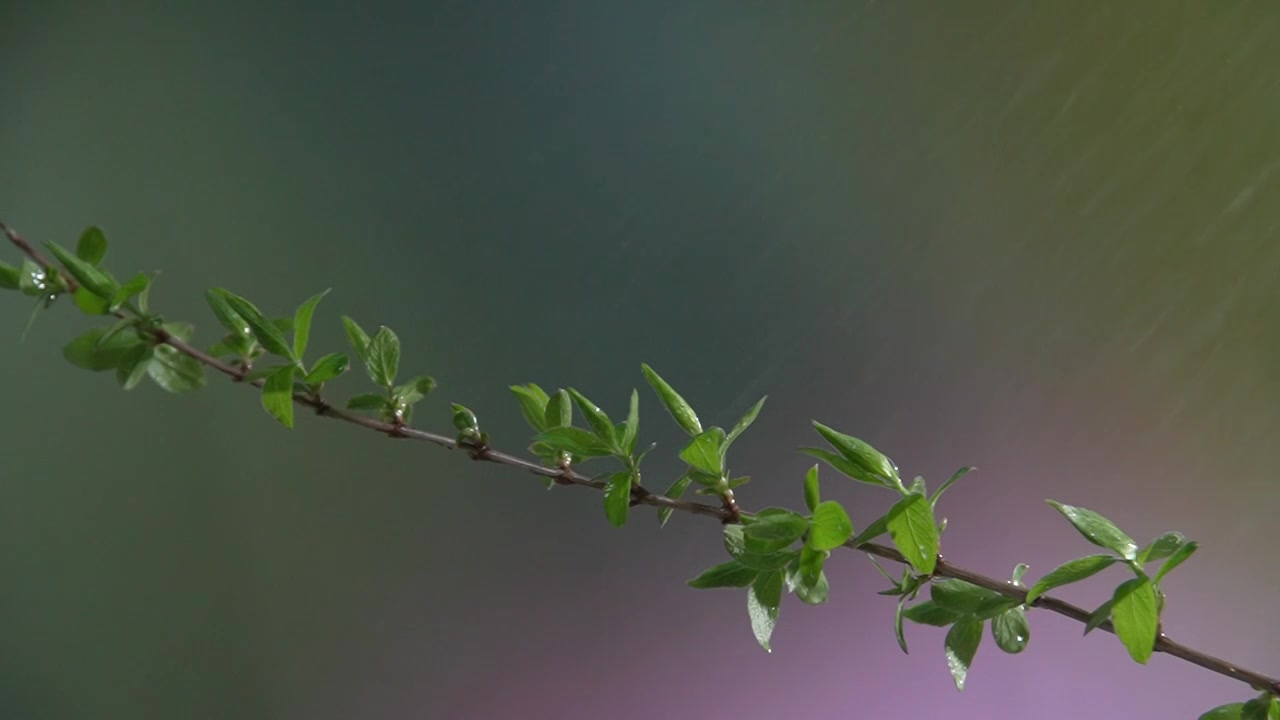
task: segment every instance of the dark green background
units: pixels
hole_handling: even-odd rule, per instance
[[[1169,3],[463,3],[151,4],[29,3],[0,10],[0,217],[33,239],[70,243],[90,223],[107,230],[116,274],[163,269],[152,299],[170,318],[194,320],[207,344],[218,336],[201,291],[224,285],[280,315],[325,286],[313,352],[342,349],[339,313],[395,328],[405,344],[404,372],[434,374],[441,387],[419,410],[418,422],[448,432],[448,400],[472,406],[502,449],[519,450],[528,438],[507,384],[575,385],[619,417],[631,387],[642,388],[642,439],[660,442],[645,477],[661,488],[677,473],[680,435],[645,388],[637,365],[649,361],[684,392],[708,424],[730,425],[763,392],[772,399],[735,454],[734,470],[756,477],[739,495],[747,507],[800,504],[810,417],[864,437],[935,484],[963,463],[981,467],[945,500],[947,558],[997,577],[1028,561],[1032,578],[1092,549],[1041,500],[1048,497],[1101,510],[1141,540],[1179,528],[1204,546],[1168,583],[1167,632],[1261,672],[1279,673],[1274,551],[1280,350],[1276,182],[1280,161],[1280,12],[1272,3]],[[532,477],[303,416],[292,433],[272,423],[251,392],[217,380],[196,396],[168,397],[151,386],[123,395],[112,380],[66,366],[59,347],[92,323],[65,305],[18,342],[30,303],[13,293],[0,306],[9,337],[0,369],[8,411],[0,415],[0,716],[19,718],[683,717],[876,716],[1191,717],[1248,689],[1160,655],[1140,669],[1112,637],[1033,611],[1033,641],[1023,657],[1002,656],[986,638],[963,696],[950,686],[937,629],[909,627],[912,655],[897,651],[881,579],[852,552],[831,561],[832,601],[816,609],[786,601],[772,655],[755,647],[739,591],[691,591],[682,582],[722,557],[715,523],[679,516],[663,531],[643,509],[623,532],[607,527],[596,494],[572,488],[546,493]],[[892,499],[825,473],[825,493],[846,503],[860,528]],[[1063,595],[1093,607],[1123,575],[1116,570]],[[344,395],[367,389],[355,372],[334,389]]]

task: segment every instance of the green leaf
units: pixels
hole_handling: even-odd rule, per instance
[[[553,447],[586,458],[608,456],[612,454],[612,450],[604,445],[600,439],[593,434],[583,429],[569,426],[552,428],[547,431],[536,436],[535,440],[544,442]]]
[[[147,367],[147,372],[152,381],[168,392],[177,394],[202,388],[205,383],[204,366],[196,360],[167,345],[156,345],[154,351],[154,357]]]
[[[1086,635],[1110,619],[1111,612],[1115,603],[1114,597],[1102,604],[1092,612],[1086,622],[1083,634]]]
[[[992,635],[998,647],[1003,651],[1010,654],[1017,654],[1024,650],[1029,641],[1030,631],[1024,608],[1020,606],[1005,611],[995,616],[992,620]]]
[[[253,336],[252,330],[247,322],[233,310],[227,301],[225,293],[216,289],[211,289],[206,291],[205,295],[207,303],[219,322],[234,335],[248,338]]]
[[[668,488],[664,494],[667,497],[674,500],[681,498],[687,490],[693,480],[687,473],[680,477]],[[660,523],[660,527],[665,527],[674,509],[667,507],[663,507],[658,509],[658,515]]]
[[[893,485],[900,481],[896,465],[886,456],[864,441],[837,431],[815,420],[811,422],[816,429],[859,473],[850,475],[856,479],[875,484]]]
[[[889,515],[887,514],[878,518],[860,533],[855,536],[850,543],[855,548],[876,538],[888,531],[888,527]]]
[[[638,393],[634,388],[630,398],[628,417],[622,433],[621,448],[628,457],[633,453],[636,440],[638,435],[639,413],[639,406]]]
[[[1173,554],[1187,541],[1184,535],[1175,531],[1163,533],[1150,544],[1139,551],[1138,556],[1138,562],[1142,564],[1166,558]]]
[[[904,610],[907,600],[907,596],[903,595],[898,601],[895,608],[894,625],[895,636],[900,648],[905,654],[909,654],[908,646],[905,639],[904,626]]]
[[[367,393],[357,395],[349,399],[346,405],[347,409],[358,410],[379,410],[387,406],[387,397],[374,393]]]
[[[140,343],[132,347],[116,368],[117,380],[125,391],[134,389],[140,381],[148,375],[149,367],[154,358],[154,350],[152,345]]]
[[[513,385],[509,388],[516,396],[521,406],[522,413],[530,426],[537,432],[544,432],[549,426],[546,421],[546,410],[549,398],[545,391],[536,384],[531,383],[525,386]]]
[[[801,515],[784,510],[767,514],[759,513],[754,520],[744,527],[745,546],[748,552],[761,555],[781,550],[788,547],[802,536],[809,528],[810,522]]]
[[[1271,699],[1269,695],[1264,695],[1252,699],[1244,703],[1240,713],[1241,720],[1268,720],[1268,707],[1271,703]]]
[[[1028,591],[1026,601],[1029,604],[1033,603],[1037,598],[1052,589],[1083,580],[1108,568],[1118,559],[1113,555],[1095,554],[1069,561],[1056,568],[1042,578]]]
[[[1198,720],[1243,720],[1243,713],[1244,703],[1237,702],[1219,706],[1200,715]]]
[[[1046,501],[1068,519],[1081,535],[1090,542],[1101,547],[1111,550],[1127,560],[1134,560],[1137,555],[1138,547],[1134,541],[1109,520],[1096,512],[1086,509],[1064,504],[1051,500]]]
[[[695,588],[702,589],[725,587],[746,587],[752,584],[759,574],[756,570],[747,567],[734,560],[713,567],[705,571],[695,578],[688,581],[688,585]]]
[[[804,494],[806,506],[811,513],[815,510],[820,501],[819,483],[818,474],[818,465],[814,464],[806,474],[804,486]]]
[[[478,436],[479,432],[478,419],[474,412],[468,408],[457,403],[451,403],[453,425],[462,433],[474,436]]]
[[[1022,563],[1018,563],[1015,567],[1012,574],[1011,579],[1012,584],[1016,585],[1020,585],[1023,577],[1029,568],[1028,564]]]
[[[88,264],[96,266],[100,264],[106,253],[108,247],[108,243],[102,230],[94,225],[85,229],[80,236],[77,243],[75,254],[78,258]]]
[[[690,405],[664,380],[648,365],[642,363],[642,371],[651,386],[675,421],[691,436],[697,436],[703,432],[701,424],[696,414]]]
[[[277,369],[268,376],[262,389],[262,404],[266,411],[286,427],[293,428],[293,379],[295,366],[289,365]]]
[[[621,527],[626,524],[631,499],[632,477],[629,471],[612,474],[606,485],[604,493],[604,505],[606,516],[609,522],[616,527]]]
[[[938,528],[929,502],[922,494],[912,493],[898,501],[888,513],[887,527],[894,544],[917,572],[924,575],[931,575],[935,569],[938,552]]]
[[[110,300],[114,295],[117,289],[117,283],[106,274],[93,265],[85,261],[53,242],[44,243],[76,281],[103,300]]]
[[[680,452],[679,457],[689,465],[708,474],[719,478],[722,474],[722,460],[721,447],[725,440],[725,435],[723,429],[716,427],[712,428],[699,434]]]
[[[599,438],[613,451],[620,450],[616,433],[615,427],[603,410],[575,389],[569,388],[568,392],[583,413],[594,434]]]
[[[126,317],[117,321],[110,326],[103,332],[98,341],[98,346],[100,347],[116,335],[125,330],[136,326],[142,319],[138,317]]]
[[[932,600],[928,600],[916,604],[906,609],[903,614],[904,618],[913,622],[932,626],[943,627],[950,625],[956,621],[962,614],[943,607]]]
[[[312,321],[315,310],[320,301],[329,293],[331,289],[326,289],[305,301],[296,309],[293,324],[293,347],[294,357],[300,360],[302,359],[309,343],[309,338]]]
[[[305,384],[316,385],[335,379],[348,370],[349,363],[348,358],[340,353],[330,353],[318,359],[307,374],[304,380]]]
[[[829,556],[829,552],[805,546],[800,551],[793,580],[795,593],[804,603],[813,605],[820,604],[827,600],[829,593],[829,585],[822,567]]]
[[[947,634],[945,641],[945,651],[948,667],[958,691],[963,691],[969,670],[982,638],[982,622],[971,616],[965,616],[958,619]]]
[[[341,317],[347,337],[350,344],[357,357],[364,363],[368,364],[368,348],[370,341],[369,337],[356,321],[346,315]]]
[[[191,323],[179,322],[171,322],[167,323],[163,323],[162,328],[170,335],[185,342],[191,341],[194,333],[194,327]]]
[[[19,289],[28,296],[42,296],[54,291],[52,273],[24,256],[19,276]]]
[[[937,490],[930,500],[931,507],[935,507],[939,499],[946,490],[964,476],[976,468],[967,466],[959,469],[945,482]]]
[[[748,592],[748,610],[754,635],[761,647],[771,652],[770,640],[777,621],[780,606],[784,576],[783,571],[778,570],[759,575]]]
[[[1018,604],[1019,602],[988,589],[955,578],[944,578],[932,582],[930,586],[930,598],[940,606],[959,614],[972,615],[981,618],[1001,612],[1011,603]]]
[[[224,289],[216,289],[212,291],[221,294],[235,314],[244,320],[258,343],[269,352],[292,361],[296,360],[291,349],[280,330],[269,320],[249,301]]]
[[[1198,543],[1194,541],[1188,541],[1177,549],[1163,564],[1153,579],[1153,583],[1158,583],[1171,571],[1191,556],[1199,547]]]
[[[807,541],[808,545],[817,550],[831,550],[844,544],[853,535],[853,526],[847,513],[837,501],[825,501],[817,505],[812,514],[812,524]]]
[[[728,434],[722,448],[722,452],[726,452],[731,444],[754,422],[768,397],[764,396],[744,414]]]
[[[114,313],[121,307],[134,297],[142,293],[149,285],[151,281],[150,277],[144,273],[137,273],[128,281],[119,288],[111,299],[108,308],[108,312]]]
[[[837,454],[821,448],[801,447],[800,452],[826,462],[839,472],[855,480],[879,487],[893,487],[884,481],[867,475],[858,465]]]
[[[1149,578],[1134,578],[1121,584],[1115,591],[1111,613],[1111,618],[1115,633],[1126,647],[1132,659],[1141,664],[1145,664],[1152,654],[1157,635],[1159,620],[1155,590]]]
[[[63,350],[64,358],[74,366],[94,371],[115,369],[132,348],[142,342],[135,334],[118,334],[100,343],[103,333],[102,329],[95,328],[79,336],[66,345]]]
[[[418,376],[392,389],[392,394],[397,404],[406,408],[424,399],[435,387],[435,382],[433,378],[428,376]]]
[[[102,298],[90,291],[87,286],[82,285],[76,289],[72,295],[73,302],[82,312],[88,315],[103,315],[108,314],[109,305],[109,301]]]
[[[4,262],[0,260],[0,288],[17,290],[21,287],[20,282],[21,272],[17,267]]]
[[[560,389],[549,398],[546,408],[545,421],[548,429],[558,427],[567,427],[572,425],[572,402],[567,391]]]
[[[374,383],[389,389],[393,386],[398,369],[400,353],[400,341],[394,332],[386,326],[381,326],[368,344],[366,365],[370,378]]]

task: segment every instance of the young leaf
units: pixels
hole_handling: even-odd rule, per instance
[[[100,347],[117,334],[127,329],[134,327],[140,323],[141,319],[135,316],[120,319],[107,328],[98,339],[98,346]]]
[[[1188,541],[1177,549],[1163,564],[1153,579],[1152,583],[1158,583],[1171,571],[1191,556],[1198,548],[1198,543],[1194,541]]]
[[[1043,577],[1028,591],[1026,600],[1027,604],[1031,604],[1040,596],[1052,589],[1082,580],[1100,572],[1113,564],[1117,559],[1114,555],[1096,554],[1069,561],[1056,568]]]
[[[58,260],[78,283],[103,300],[110,300],[114,295],[118,286],[116,282],[92,264],[85,261],[53,242],[44,243]]]
[[[234,335],[248,338],[253,336],[252,330],[247,322],[231,308],[224,293],[216,289],[211,289],[205,292],[206,300],[212,311],[220,323]]]
[[[743,531],[747,551],[761,555],[771,553],[788,547],[802,536],[809,528],[810,522],[805,518],[795,513],[785,510],[768,514],[760,513]]]
[[[817,505],[812,514],[812,523],[806,544],[814,549],[828,551],[844,544],[853,535],[853,528],[850,518],[842,506],[837,501],[825,501]]]
[[[379,410],[383,408],[387,405],[387,398],[383,395],[372,393],[366,393],[357,395],[349,399],[346,405],[346,409],[359,410]]]
[[[606,485],[604,493],[604,504],[606,516],[609,522],[616,527],[622,527],[626,522],[630,505],[632,480],[630,471],[624,471],[612,475]]]
[[[793,578],[789,580],[789,584],[794,584],[794,589],[798,597],[807,604],[816,605],[826,601],[829,593],[829,587],[823,569],[824,562],[829,557],[829,552],[805,546],[801,550],[797,561]]]
[[[575,389],[571,388],[568,391],[586,418],[588,423],[597,437],[601,439],[612,451],[620,450],[616,433],[615,427],[603,410]]]
[[[537,432],[543,432],[549,427],[545,419],[547,406],[549,398],[545,391],[536,384],[531,383],[525,386],[513,385],[509,388],[516,396],[524,416],[529,425]]]
[[[87,286],[81,285],[76,289],[72,295],[73,303],[84,313],[88,315],[104,315],[108,313],[109,303],[109,299],[105,299],[92,292]]]
[[[400,353],[400,341],[392,329],[382,325],[368,344],[366,366],[370,377],[374,383],[389,389],[393,386],[398,369]]]
[[[572,402],[567,391],[560,389],[550,397],[546,405],[545,420],[547,428],[568,427],[572,425]]]
[[[147,364],[147,372],[152,381],[166,391],[176,394],[198,389],[205,384],[204,366],[194,359],[167,345],[156,345],[154,351],[152,361]]]
[[[1120,585],[1114,594],[1111,618],[1115,633],[1125,646],[1133,660],[1140,664],[1145,664],[1152,654],[1157,636],[1159,620],[1155,590],[1150,580],[1144,577],[1131,579]]]
[[[804,486],[804,494],[806,506],[810,512],[814,512],[820,501],[818,473],[818,465],[814,464],[806,474]]]
[[[451,403],[452,413],[452,420],[456,429],[465,434],[471,436],[478,436],[479,432],[478,419],[474,412],[468,408],[458,403]]]
[[[1219,706],[1208,711],[1200,715],[1198,720],[1243,720],[1243,713],[1244,703],[1237,702]]]
[[[754,422],[768,397],[764,396],[748,410],[731,430],[728,434],[722,448],[722,452],[726,452],[731,444]]]
[[[108,243],[102,230],[94,225],[83,231],[77,242],[75,254],[78,258],[91,265],[98,266],[106,254]]]
[[[142,293],[149,285],[151,281],[150,277],[144,273],[138,273],[119,288],[111,299],[107,309],[108,312],[115,312],[126,303],[134,297]]]
[[[867,474],[861,467],[842,456],[821,448],[801,447],[800,452],[826,462],[841,473],[855,480],[880,487],[893,487],[885,481]]]
[[[552,428],[547,431],[536,436],[534,440],[543,442],[555,448],[584,458],[608,456],[612,454],[611,449],[607,447],[593,434],[580,428],[568,426]]]
[[[1028,564],[1022,563],[1018,563],[1015,567],[1011,576],[1011,582],[1015,585],[1020,585],[1023,577],[1029,568]]]
[[[938,528],[929,502],[922,494],[912,493],[898,501],[891,509],[887,517],[887,527],[894,544],[917,572],[924,575],[931,575],[935,569],[938,551]]]
[[[0,260],[0,288],[17,290],[20,286],[21,271],[17,267],[4,262]]]
[[[691,466],[718,479],[722,473],[722,459],[721,448],[725,438],[724,431],[716,426],[699,434],[680,452],[679,457]]]
[[[281,331],[269,320],[249,301],[224,289],[216,289],[212,291],[221,294],[235,314],[242,318],[249,327],[256,340],[269,352],[278,356],[291,360],[296,360],[290,347]]]
[[[888,528],[889,515],[887,514],[878,518],[860,533],[855,536],[850,543],[855,548],[880,536],[889,531]]]
[[[309,385],[317,385],[335,379],[347,370],[349,362],[347,357],[340,353],[330,353],[318,359],[307,374],[303,382]]]
[[[817,605],[826,602],[829,596],[829,582],[824,571],[819,571],[815,580],[810,584],[801,584],[796,586],[795,591],[796,596],[803,602],[810,605]]]
[[[1022,652],[1025,648],[1029,641],[1030,631],[1024,608],[1020,606],[1005,611],[995,616],[992,620],[992,635],[998,647],[1006,653],[1015,654]]]
[[[759,575],[748,592],[748,609],[753,631],[758,643],[767,651],[771,652],[770,640],[778,618],[784,575],[782,569]]]
[[[424,399],[435,387],[435,382],[433,378],[428,376],[417,376],[391,390],[397,404],[406,407],[410,406]]]
[[[262,404],[265,410],[287,428],[293,428],[293,379],[295,368],[292,364],[278,368],[267,377],[262,389]]]
[[[904,618],[916,623],[940,627],[948,626],[955,622],[962,614],[943,607],[932,600],[928,600],[916,604],[906,609],[903,614]]]
[[[703,430],[697,415],[689,404],[648,365],[642,363],[642,370],[647,380],[674,419],[689,435],[694,436],[701,434]]]
[[[946,578],[933,581],[930,586],[930,594],[932,601],[945,608],[959,614],[972,615],[976,617],[994,616],[998,612],[1002,612],[1008,604],[1019,602],[993,591],[958,579]]]
[[[904,595],[899,598],[896,606],[894,620],[894,626],[895,636],[900,648],[905,654],[909,654],[908,646],[905,639],[904,626],[904,610],[908,597]]]
[[[79,336],[66,345],[63,350],[64,358],[75,366],[94,371],[100,371],[114,369],[119,365],[132,348],[142,342],[137,336],[129,333],[120,333],[107,340],[99,342],[103,335],[103,330],[95,328]]]
[[[945,652],[948,666],[958,691],[963,691],[969,670],[982,638],[982,622],[971,616],[963,616],[956,621],[945,638]]]
[[[1051,500],[1046,501],[1068,519],[1081,535],[1090,542],[1101,547],[1111,550],[1127,560],[1136,559],[1138,548],[1137,544],[1109,520],[1096,512],[1086,509],[1064,504]]]
[[[630,398],[628,417],[621,435],[620,445],[625,454],[629,456],[632,454],[638,434],[639,414],[638,393],[634,388]]]
[[[672,500],[676,500],[682,497],[687,490],[693,479],[687,474],[684,474],[675,481],[666,491],[664,495]],[[667,507],[663,507],[658,509],[658,515],[660,523],[660,527],[664,527],[668,521],[674,509]]]
[[[956,482],[974,469],[973,467],[966,466],[959,469],[945,482],[937,490],[930,500],[931,507],[935,508],[939,499],[946,490]]]
[[[725,587],[746,587],[752,584],[759,574],[756,570],[747,567],[734,560],[713,567],[705,571],[695,578],[688,581],[688,585],[695,588],[702,589]]]
[[[1139,551],[1137,558],[1140,564],[1163,559],[1170,556],[1186,542],[1185,536],[1178,532],[1172,531],[1164,533],[1158,537],[1150,544]]]
[[[305,301],[296,309],[293,324],[293,347],[294,357],[300,360],[303,358],[309,342],[309,337],[313,316],[318,303],[329,293],[331,289],[326,289]]]
[[[1115,601],[1114,597],[1102,604],[1092,612],[1086,622],[1083,634],[1086,635],[1109,620]]]
[[[867,443],[859,439],[839,432],[815,420],[811,422],[815,428],[859,473],[851,476],[865,482],[888,485],[899,480],[897,467],[889,458]]]
[[[140,343],[132,347],[116,368],[117,379],[124,390],[129,391],[136,387],[142,379],[148,375],[149,367],[154,358],[154,347],[145,343]]]
[[[356,321],[346,315],[341,317],[347,337],[352,348],[358,358],[364,363],[368,364],[368,348],[370,341],[369,337]]]

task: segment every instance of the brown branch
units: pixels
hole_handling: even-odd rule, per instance
[[[322,399],[296,392],[292,398],[297,404],[311,408],[319,415],[339,420],[396,438],[404,438],[426,442],[448,449],[467,449],[471,459],[514,467],[539,476],[552,478],[560,484],[577,485],[603,491],[605,483],[581,475],[567,467],[546,467],[525,459],[487,448],[460,442],[450,437],[418,429],[399,423],[389,423],[334,407]],[[1210,671],[1245,683],[1257,690],[1280,695],[1280,680],[1247,669],[1179,643],[1160,632],[1153,650],[1187,661]],[[635,486],[631,504],[642,504],[716,518],[726,524],[741,523],[741,512],[736,503],[727,502],[721,507],[673,499]],[[1027,592],[1025,588],[955,566],[939,555],[933,576],[958,579],[1025,603]],[[160,328],[148,330],[156,340],[239,382],[243,382],[247,371],[221,361]],[[1043,594],[1028,605],[1050,611],[1086,624],[1091,613],[1083,608]],[[0,228],[21,251],[48,271],[56,267],[9,226],[0,221]],[[866,543],[856,546],[847,541],[844,546],[905,565],[908,561],[896,549],[875,543]],[[75,281],[68,273],[62,272],[71,292],[77,287]],[[1107,620],[1097,628],[1114,634],[1111,623]],[[248,383],[261,388],[264,380],[258,379]]]

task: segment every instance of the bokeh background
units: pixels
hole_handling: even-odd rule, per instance
[[[194,320],[207,344],[220,335],[200,293],[224,285],[280,315],[326,286],[313,348],[343,349],[338,313],[399,331],[405,372],[434,374],[441,387],[418,411],[421,424],[448,431],[448,400],[471,405],[503,449],[520,450],[529,438],[507,384],[575,385],[618,416],[632,387],[642,388],[642,440],[659,442],[645,478],[660,489],[678,472],[679,433],[644,385],[638,363],[651,362],[714,424],[729,425],[762,393],[771,400],[733,456],[745,506],[799,505],[812,417],[867,439],[935,485],[964,463],[980,467],[944,499],[949,559],[996,577],[1027,561],[1033,578],[1092,549],[1043,501],[1046,497],[1102,510],[1141,541],[1179,528],[1204,547],[1167,582],[1171,636],[1263,672],[1280,673],[1275,517],[1280,438],[1280,235],[1280,9],[1268,2],[1002,3],[998,2],[99,3],[40,1],[0,9],[0,214],[31,239],[71,243],[89,223],[107,230],[116,274],[163,269],[152,299],[172,318]],[[20,343],[30,301],[12,293],[0,303],[0,382],[7,409],[0,416],[0,716],[7,718],[443,718],[1110,717],[1190,717],[1250,690],[1166,656],[1136,667],[1114,637],[1032,611],[1033,642],[1022,656],[1004,656],[986,636],[963,695],[951,686],[938,628],[908,627],[911,655],[897,651],[884,584],[864,557],[839,552],[829,566],[833,599],[816,609],[787,598],[771,655],[754,645],[741,590],[692,591],[683,582],[724,557],[715,523],[678,515],[664,530],[642,509],[623,532],[606,525],[596,493],[542,485],[517,472],[304,416],[290,433],[265,416],[252,392],[214,379],[204,392],[173,398],[150,386],[123,394],[111,379],[66,366],[59,347],[90,324],[68,305],[44,316]],[[861,527],[893,499],[825,472],[824,493],[847,504]],[[1061,594],[1092,608],[1124,574],[1116,569]],[[339,396],[367,388],[355,372],[335,384]]]

